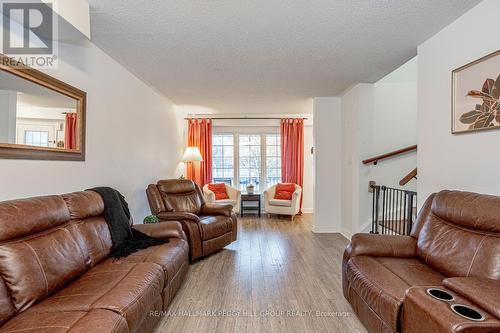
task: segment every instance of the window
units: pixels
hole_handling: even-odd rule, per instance
[[[235,131],[234,133],[214,133],[212,138],[213,174],[213,181],[219,183],[226,183],[244,190],[248,184],[253,183],[257,191],[262,191],[269,187],[281,181],[281,142],[279,133],[240,133]]]
[[[250,183],[254,184],[256,190],[260,190],[261,170],[261,134],[239,134],[239,187],[244,188]]]
[[[49,144],[48,139],[49,132],[41,131],[31,131],[27,130],[26,132],[25,130],[25,139],[24,141],[26,145],[44,147],[48,147]]]
[[[226,183],[229,185],[234,185],[234,138],[233,134],[214,134],[212,138],[212,159],[213,181],[219,183]]]
[[[269,186],[279,183],[281,180],[281,139],[279,134],[267,134],[266,137],[266,185]]]

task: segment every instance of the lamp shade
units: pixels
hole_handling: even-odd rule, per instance
[[[203,160],[202,156],[198,147],[187,147],[184,153],[182,160],[184,162],[194,162],[203,161]]]

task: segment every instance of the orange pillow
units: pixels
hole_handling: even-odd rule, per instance
[[[220,200],[229,199],[229,197],[227,193],[225,184],[223,183],[212,183],[214,184],[209,184],[208,187],[209,190],[215,193],[215,196],[216,200]]]
[[[276,187],[276,191],[275,194],[274,199],[283,200],[291,200],[292,196],[295,191],[295,184],[291,183],[278,183]]]

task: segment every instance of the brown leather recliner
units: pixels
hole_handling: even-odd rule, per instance
[[[410,236],[359,234],[354,235],[344,254],[342,271],[344,296],[349,301],[360,320],[370,332],[401,332],[406,333],[429,332],[500,332],[500,197],[453,191],[443,191],[429,197],[419,215]],[[465,305],[478,311],[485,319],[480,322],[463,318],[451,309],[457,304]],[[427,292],[432,285],[452,295],[453,300],[447,301],[431,297]]]
[[[170,180],[162,180],[155,184],[149,185],[146,191],[152,213],[158,217],[161,221],[180,221],[189,241],[190,253],[191,260],[206,256],[223,248],[237,239],[237,216],[232,211],[232,205],[209,204],[205,203],[202,193],[198,185],[191,180],[175,179]]]
[[[162,317],[160,311],[166,309],[182,284],[189,266],[188,255],[188,244],[179,222],[133,226],[139,230],[154,237],[170,240],[166,244],[148,248],[121,259],[109,258],[112,242],[108,226],[103,216],[104,204],[98,193],[87,191],[58,196],[50,196],[4,202],[0,203],[0,332],[59,332],[86,333],[93,332],[112,333],[152,332]]]

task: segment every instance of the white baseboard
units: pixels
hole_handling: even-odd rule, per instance
[[[351,240],[353,234],[350,231],[346,230],[342,230],[340,233],[346,238],[349,240]]]
[[[302,208],[302,212],[308,214],[312,214],[314,212],[313,208]]]
[[[372,221],[370,220],[368,221],[363,224],[358,232],[362,233],[366,233],[371,231],[371,227]]]

